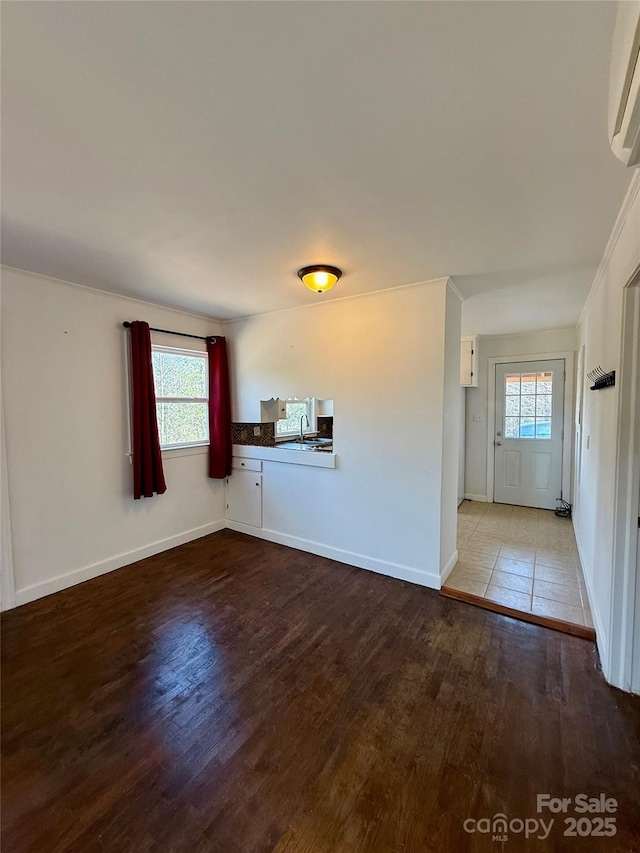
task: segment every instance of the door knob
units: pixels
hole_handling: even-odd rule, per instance
[[[499,437],[501,437],[503,432],[499,431],[495,434]]]
[[[496,446],[502,446],[502,442],[501,441],[497,441],[495,442]]]

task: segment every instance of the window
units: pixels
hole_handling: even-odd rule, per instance
[[[552,405],[552,389],[553,373],[550,371],[537,373],[509,374],[505,377],[505,413],[504,438],[528,438],[551,439]]]
[[[161,448],[170,449],[198,445],[209,444],[208,417],[208,360],[207,353],[152,345],[152,356],[157,408],[157,416]]]
[[[276,437],[287,437],[300,434],[301,424],[303,429],[303,434],[308,434],[316,431],[315,414],[315,408],[313,399],[306,398],[302,400],[294,399],[285,401],[286,418],[279,419],[276,423]]]

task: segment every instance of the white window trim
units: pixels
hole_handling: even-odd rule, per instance
[[[201,444],[188,444],[171,447],[167,447],[161,450],[162,457],[169,459],[197,455],[202,455],[208,453],[209,442]]]
[[[161,452],[163,457],[172,458],[189,455],[194,455],[205,452],[209,445],[209,439],[200,441],[171,444],[161,444]],[[159,352],[202,358],[205,363],[205,387],[208,387],[208,356],[206,352],[171,346],[151,344],[152,353]],[[165,397],[156,395],[156,404],[164,402],[185,402],[208,403],[208,397]],[[209,413],[207,409],[207,430]]]

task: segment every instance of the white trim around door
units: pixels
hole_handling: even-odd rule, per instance
[[[486,474],[487,490],[487,502],[494,502],[495,434],[495,366],[499,364],[564,359],[565,363],[564,409],[563,426],[564,440],[562,470],[562,495],[564,500],[571,501],[572,490],[571,486],[573,431],[574,391],[574,351],[563,352],[537,353],[494,357],[488,358],[488,398],[487,435],[487,470]]]
[[[624,289],[622,345],[620,369],[616,376],[616,383],[620,385],[619,399],[614,522],[613,561],[610,620],[610,635],[605,646],[604,672],[608,681],[623,690],[640,693],[640,580],[638,576],[640,524],[640,265]]]

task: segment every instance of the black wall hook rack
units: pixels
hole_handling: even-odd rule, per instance
[[[600,390],[604,388],[615,386],[615,370],[605,373],[599,365],[598,367],[588,373],[589,379],[594,383],[590,388],[590,390]]]

